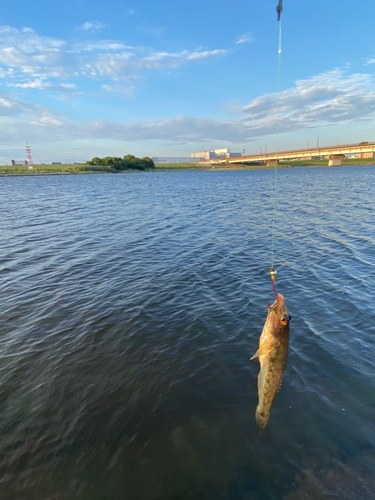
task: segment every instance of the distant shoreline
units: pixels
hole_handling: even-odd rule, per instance
[[[180,163],[178,164],[156,164],[155,168],[142,170],[129,169],[120,171],[103,168],[104,169],[97,168],[91,169],[86,165],[74,165],[70,164],[62,165],[34,165],[33,170],[28,170],[28,166],[0,166],[0,177],[36,176],[55,175],[75,175],[132,173],[153,172],[201,171],[217,171],[252,170],[272,170],[275,168],[264,165],[246,165],[242,164],[228,165],[200,165],[189,163]],[[294,161],[287,164],[281,163],[277,165],[277,169],[282,169],[303,167],[313,167],[342,168],[340,167],[329,167],[326,160],[311,160],[309,161]],[[369,159],[354,159],[343,160],[342,167],[349,166],[362,166],[375,165],[375,158]]]
[[[31,172],[29,173],[0,173],[0,176],[7,177],[27,176],[34,176],[53,175],[75,175],[70,172]]]

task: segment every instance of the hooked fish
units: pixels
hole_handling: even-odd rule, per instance
[[[258,377],[258,391],[259,401],[256,411],[256,419],[258,430],[262,431],[265,427],[268,421],[273,401],[281,385],[284,370],[287,363],[289,339],[289,324],[290,318],[285,303],[283,295],[277,293],[277,299],[269,309],[268,313],[259,342],[259,348],[251,360],[259,357],[260,367],[260,371]]]

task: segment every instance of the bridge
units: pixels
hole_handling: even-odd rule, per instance
[[[341,166],[343,158],[347,155],[360,155],[359,158],[373,158],[375,150],[375,142],[361,142],[361,143],[332,146],[284,151],[244,156],[228,158],[217,158],[199,162],[200,165],[240,164],[247,163],[253,163],[264,162],[269,166],[274,167],[278,161],[308,160],[319,159],[325,157],[328,161],[328,166]]]

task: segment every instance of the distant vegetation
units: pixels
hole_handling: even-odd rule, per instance
[[[107,157],[103,158],[95,157],[90,161],[86,162],[86,165],[90,166],[105,167],[117,171],[121,171],[131,169],[140,170],[144,170],[152,168],[156,168],[154,162],[151,157],[138,158],[130,154],[123,157]]]

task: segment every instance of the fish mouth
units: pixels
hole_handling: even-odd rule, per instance
[[[279,312],[280,312],[284,305],[285,300],[283,295],[282,294],[278,294],[276,299],[272,305],[270,306],[268,302],[267,305],[267,306],[269,310],[276,310]]]
[[[276,300],[277,310],[280,312],[284,304],[285,300],[283,295],[282,294],[278,294]]]
[[[274,303],[270,307],[268,303],[267,305],[269,310],[270,311],[274,312],[279,319],[280,323],[284,326],[286,326],[289,322],[291,320],[291,316],[289,314],[285,305],[285,300],[283,296],[284,295],[278,294],[277,298]]]

